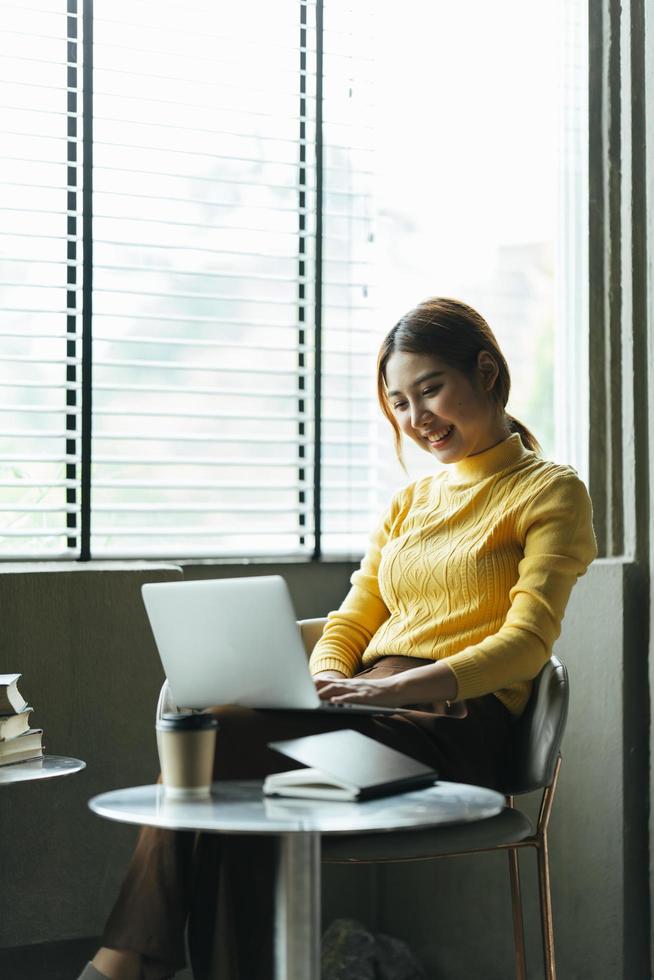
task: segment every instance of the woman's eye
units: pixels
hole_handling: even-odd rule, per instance
[[[422,394],[425,396],[437,393],[441,389],[442,385],[438,385],[436,386],[430,387],[423,390]]]
[[[407,403],[405,402],[397,402],[393,404],[393,409],[395,410],[399,410],[405,407]]]

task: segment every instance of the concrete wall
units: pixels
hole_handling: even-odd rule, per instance
[[[98,934],[104,914],[114,894],[135,833],[130,829],[99,820],[85,806],[90,797],[107,789],[153,781],[157,771],[152,715],[163,676],[140,599],[140,583],[181,577],[181,571],[172,566],[135,567],[128,571],[116,567],[33,572],[5,566],[0,573],[0,672],[23,672],[19,690],[34,707],[32,723],[43,729],[47,753],[80,757],[88,763],[85,772],[64,778],[3,787],[0,796],[0,840],[2,844],[2,913],[0,917],[0,946],[21,945],[51,940]]]
[[[110,788],[152,781],[157,768],[152,716],[162,676],[139,596],[140,583],[182,576],[176,566],[108,566],[36,571],[0,565],[0,671],[22,670],[22,691],[35,706],[34,721],[45,729],[48,752],[84,757],[89,766],[84,773],[48,783],[29,783],[1,790],[0,801],[3,883],[0,904],[0,948],[98,935],[132,847],[134,830],[98,819],[86,809],[87,798]],[[639,623],[629,604],[639,591],[630,580],[631,568],[618,562],[597,562],[575,589],[558,648],[571,670],[572,698],[560,788],[551,831],[558,961],[562,980],[641,980],[640,953],[648,902],[642,900],[642,831],[646,826],[646,766],[639,748],[647,734],[629,720],[638,717],[639,701],[647,693],[646,660]],[[379,888],[372,868],[328,868],[325,873],[325,919],[349,914],[409,940],[436,978],[502,980],[512,975],[510,904],[504,857],[494,855],[379,870]],[[347,587],[349,564],[290,565],[185,566],[186,578],[282,572],[289,583],[299,617],[321,615],[338,604]],[[540,976],[538,923],[533,861],[524,855],[531,979]]]
[[[19,690],[34,705],[33,724],[44,729],[47,753],[84,758],[87,770],[71,777],[2,788],[0,795],[0,829],[2,880],[0,903],[0,949],[98,935],[118,888],[135,839],[135,830],[99,819],[87,809],[87,800],[93,795],[117,787],[152,782],[158,770],[153,724],[156,701],[163,675],[139,594],[142,582],[221,575],[284,574],[289,584],[299,618],[323,614],[338,604],[346,591],[351,565],[327,564],[307,568],[307,564],[212,566],[94,563],[90,565],[0,565],[0,672],[23,672]],[[326,882],[325,915],[331,919],[338,909],[352,915],[359,910],[367,922],[373,873],[358,876],[352,888],[342,888],[342,869],[329,869]],[[0,976],[4,974],[0,950]]]

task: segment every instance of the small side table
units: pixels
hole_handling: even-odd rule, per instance
[[[261,781],[234,780],[214,783],[211,797],[205,800],[182,801],[166,799],[162,785],[142,786],[117,790],[94,797],[88,803],[92,811],[108,819],[169,829],[221,833],[271,835],[280,838],[275,899],[275,980],[320,980],[320,835],[345,834],[404,830],[486,819],[500,813],[506,802],[498,792],[476,786],[441,782],[433,787],[358,803],[319,800],[263,797]]]
[[[46,755],[39,758],[15,763],[0,767],[0,786],[20,782],[50,778],[72,774],[85,768],[86,763],[79,759],[50,755]]]

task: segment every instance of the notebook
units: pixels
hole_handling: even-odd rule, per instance
[[[286,583],[279,575],[179,582],[151,583],[142,586],[143,598],[159,654],[176,704],[185,708],[203,708],[216,705],[233,704],[258,708],[366,714],[391,714],[408,710],[364,705],[334,705],[319,698],[309,670],[307,657]]]
[[[265,779],[263,790],[266,795],[357,801],[403,792],[431,785],[438,779],[438,773],[429,767],[354,730],[345,729],[337,731],[294,739],[268,743],[269,747],[309,767],[270,775]]]

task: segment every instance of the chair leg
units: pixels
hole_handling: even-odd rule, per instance
[[[554,950],[553,922],[551,896],[548,847],[547,836],[543,835],[537,850],[541,919],[545,974],[545,980],[556,980],[556,970]]]
[[[508,852],[509,869],[512,901],[515,957],[516,980],[527,980],[524,931],[518,850],[512,847]]]

